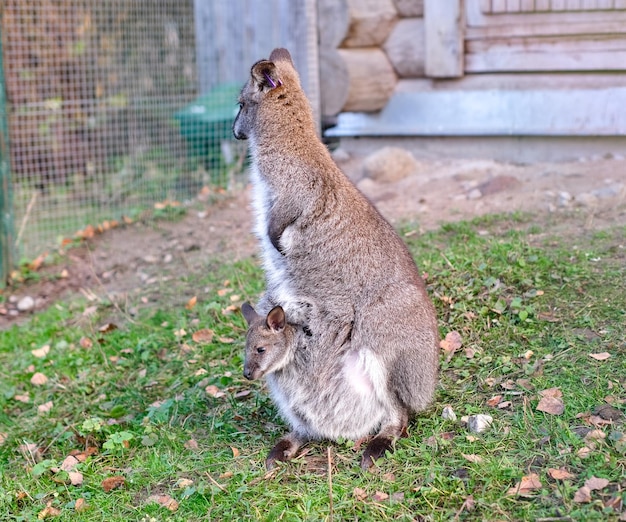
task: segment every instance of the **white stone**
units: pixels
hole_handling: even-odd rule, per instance
[[[17,308],[20,312],[24,312],[29,311],[33,309],[35,305],[35,300],[30,296],[24,296],[19,300],[17,304]]]
[[[442,414],[442,418],[446,420],[449,420],[455,422],[457,419],[457,417],[451,406],[448,405],[443,408]]]
[[[468,417],[468,429],[472,432],[477,433],[481,433],[487,431],[490,427],[493,422],[493,418],[489,415],[483,414],[476,414]]]

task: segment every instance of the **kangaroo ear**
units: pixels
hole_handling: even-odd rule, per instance
[[[266,322],[268,327],[273,331],[279,333],[284,329],[286,324],[286,320],[284,311],[281,306],[276,306],[269,312],[267,318]]]
[[[288,50],[284,48],[275,48],[270,55],[269,60],[273,62],[278,61],[288,61],[293,67],[293,62],[290,54]]]
[[[253,65],[251,71],[251,75],[259,90],[260,91],[266,91],[271,90],[283,84],[278,76],[278,72],[275,65],[272,61],[262,60]]]
[[[241,310],[248,325],[251,325],[253,321],[257,320],[260,316],[248,302],[244,302],[241,307]]]

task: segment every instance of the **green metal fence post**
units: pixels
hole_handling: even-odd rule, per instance
[[[2,50],[2,34],[0,29],[0,287],[4,286],[10,272],[14,265],[15,240],[13,222],[12,190],[9,155],[8,116],[5,92],[5,83]]]

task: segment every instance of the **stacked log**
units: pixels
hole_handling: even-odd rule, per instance
[[[318,0],[318,10],[320,46],[319,53],[322,115],[326,117],[333,116],[343,111],[366,112],[378,111],[386,105],[393,93],[399,78],[424,76],[424,48],[423,0]]]

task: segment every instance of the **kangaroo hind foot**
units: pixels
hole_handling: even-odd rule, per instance
[[[279,440],[270,451],[265,462],[267,470],[271,470],[274,468],[277,461],[281,462],[285,462],[293,458],[297,452],[306,442],[306,441],[293,433],[290,433]]]

